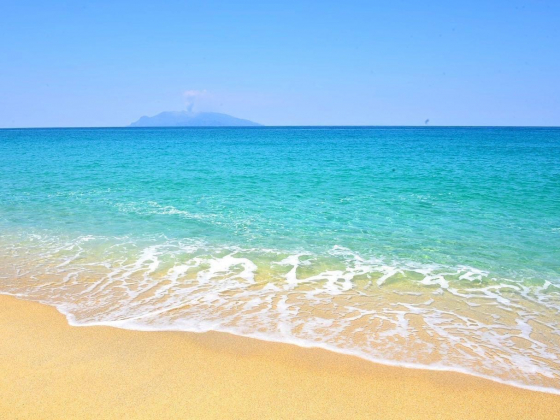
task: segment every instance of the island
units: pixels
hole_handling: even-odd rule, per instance
[[[256,127],[261,125],[252,121],[247,120],[234,117],[226,114],[213,112],[170,111],[160,113],[152,117],[143,116],[138,120],[129,125],[132,127]]]

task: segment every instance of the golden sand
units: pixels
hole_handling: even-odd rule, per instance
[[[271,343],[219,333],[141,332],[102,327],[71,327],[54,308],[0,295],[0,419],[186,419],[493,419],[560,419],[560,396],[524,390],[461,374],[389,367],[318,349],[305,349],[290,345]]]

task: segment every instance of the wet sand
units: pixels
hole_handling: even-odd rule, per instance
[[[131,419],[142,418],[165,419],[490,419],[560,419],[560,396],[524,390],[463,374],[389,367],[319,349],[306,349],[291,345],[265,342],[222,333],[144,332],[123,330],[107,327],[70,327],[63,316],[51,307],[0,295],[0,419]]]

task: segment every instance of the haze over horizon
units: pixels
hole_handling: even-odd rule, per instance
[[[0,16],[0,35],[4,41],[0,46],[0,128],[125,126],[145,115],[152,116],[167,111],[219,112],[266,125],[426,125],[469,125],[560,126],[560,53],[560,32],[556,26],[560,16],[560,3],[552,1],[531,2],[502,0],[493,2],[383,2],[327,2],[316,4],[289,1],[280,3],[250,2],[241,7],[230,2],[211,1],[203,4],[173,1],[164,6],[145,1],[92,2],[76,4],[59,0],[48,4],[36,1],[4,2]]]

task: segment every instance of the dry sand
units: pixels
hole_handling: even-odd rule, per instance
[[[120,330],[108,327],[71,327],[54,308],[0,295],[0,419],[192,419],[454,419],[560,419],[560,396],[523,390],[466,375],[389,367],[318,349],[305,349],[290,345],[271,343],[219,333],[144,332]]]

